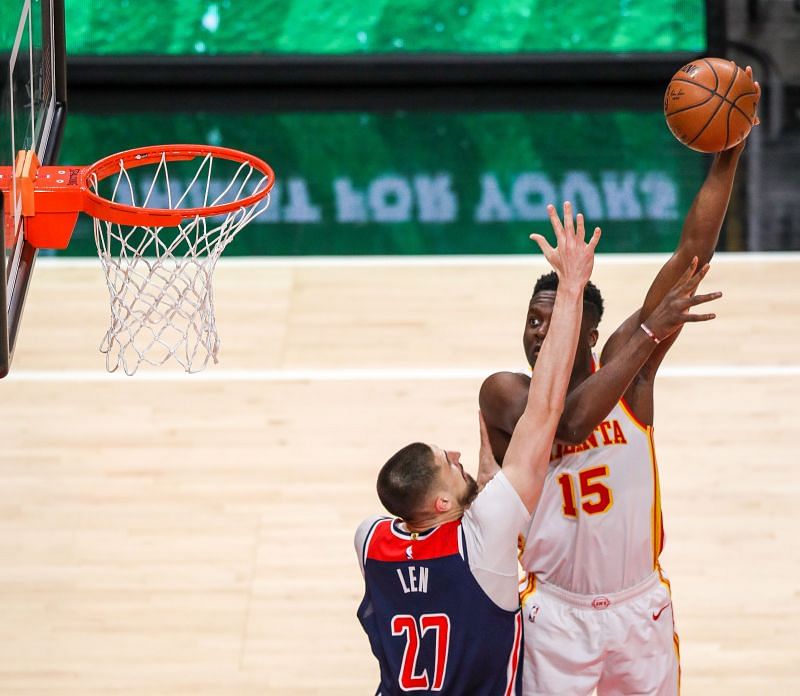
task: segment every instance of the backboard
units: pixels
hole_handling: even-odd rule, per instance
[[[0,105],[0,166],[13,165],[19,150],[34,150],[41,164],[53,164],[57,156],[66,114],[66,72],[64,14],[64,0],[3,0],[10,9],[0,21],[0,63],[4,72]],[[4,253],[0,261],[0,305],[0,378],[8,374],[25,300],[37,251],[25,242],[20,197],[12,180],[10,195],[2,197]]]

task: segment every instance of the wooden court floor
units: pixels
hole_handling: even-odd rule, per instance
[[[418,438],[462,451],[467,468],[477,459],[477,392],[482,376],[498,368],[522,368],[521,332],[532,283],[544,269],[540,256],[528,258],[401,262],[223,262],[216,276],[217,318],[222,341],[221,363],[194,377],[152,367],[131,378],[106,375],[97,347],[105,330],[108,303],[99,263],[42,262],[36,268],[11,376],[0,383],[0,695],[366,695],[375,691],[377,669],[355,615],[363,588],[352,545],[352,532],[363,517],[379,510],[373,482],[380,463],[401,445]],[[672,581],[681,646],[684,695],[800,694],[800,480],[794,448],[800,438],[797,396],[800,391],[800,256],[718,256],[704,287],[724,290],[715,323],[687,327],[662,369],[657,386],[656,440],[661,472],[667,546],[661,560]],[[663,257],[600,257],[594,275],[607,300],[600,341],[638,304]]]

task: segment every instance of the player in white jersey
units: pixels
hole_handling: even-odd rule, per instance
[[[621,400],[582,445],[554,444],[550,468],[533,523],[527,531],[521,561],[528,574],[521,595],[527,644],[523,694],[590,694],[595,687],[601,694],[678,693],[679,658],[668,586],[659,569],[658,558],[662,545],[661,509],[651,427],[641,424]],[[553,653],[559,655],[554,668]]]
[[[602,352],[601,369],[596,369],[593,353],[603,309],[601,294],[590,282],[584,293],[584,317],[568,395],[543,492],[529,529],[521,531],[525,545],[520,559],[529,575],[522,593],[525,630],[524,694],[601,694],[678,694],[679,659],[668,585],[658,564],[663,538],[658,477],[652,440],[653,388],[656,371],[679,331],[667,336],[655,331],[648,318],[669,297],[687,266],[701,278],[714,251],[726,210],[742,145],[716,155],[709,172],[688,213],[676,252],[657,274],[641,306],[611,335]],[[496,459],[501,463],[531,379],[525,374],[503,372],[490,375],[481,387],[480,400]],[[529,306],[523,341],[529,364],[535,369],[539,349],[548,329],[557,280],[548,275],[538,280]],[[689,321],[706,320],[714,315],[702,315]]]
[[[583,444],[575,446],[559,442],[554,444],[548,476],[552,484],[546,487],[536,509],[537,523],[529,530],[524,530],[526,540],[521,559],[524,567],[537,571],[539,580],[581,595],[601,596],[609,592],[632,587],[652,574],[661,545],[658,479],[653,453],[652,428],[642,425],[621,400]],[[634,490],[648,495],[620,496],[619,492]],[[578,557],[586,561],[576,565],[572,559]],[[585,516],[579,526],[576,521]]]

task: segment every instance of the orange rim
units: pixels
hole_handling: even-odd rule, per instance
[[[268,164],[256,156],[234,149],[216,146],[189,144],[174,144],[135,148],[110,155],[83,169],[81,173],[81,186],[84,190],[83,212],[101,219],[121,224],[143,226],[175,226],[185,219],[196,217],[207,217],[250,207],[266,197],[274,185],[274,172]],[[87,183],[94,174],[98,182],[121,171],[123,165],[128,169],[159,163],[164,155],[167,161],[187,161],[208,155],[243,164],[249,164],[267,178],[263,189],[237,201],[205,207],[171,209],[167,208],[143,208],[114,202],[102,197],[88,188]]]

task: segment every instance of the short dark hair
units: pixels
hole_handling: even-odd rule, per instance
[[[384,464],[379,473],[377,481],[377,492],[382,504],[392,514],[404,520],[413,520],[420,509],[437,476],[434,452],[428,444],[416,442],[408,445],[399,450]]]
[[[583,299],[584,303],[589,304],[593,309],[596,315],[596,320],[595,325],[599,324],[602,318],[604,309],[604,303],[599,289],[589,280],[584,288]],[[556,272],[552,271],[543,275],[536,281],[532,296],[534,296],[541,291],[557,291],[559,281]]]

